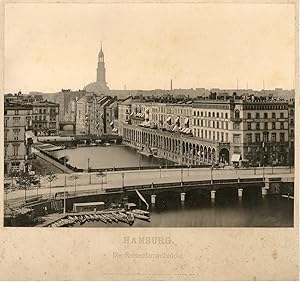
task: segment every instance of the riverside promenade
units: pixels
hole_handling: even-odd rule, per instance
[[[294,170],[287,167],[269,167],[252,169],[234,169],[229,167],[224,169],[215,169],[211,170],[210,168],[160,169],[107,172],[105,176],[100,176],[95,173],[83,173],[61,174],[57,174],[57,178],[51,183],[51,196],[58,192],[68,191],[74,193],[76,188],[76,194],[80,195],[86,191],[95,191],[95,193],[105,193],[105,188],[119,188],[125,186],[149,184],[168,183],[183,181],[216,180],[260,177],[270,178],[275,177],[279,177],[288,181],[293,181],[294,175]],[[50,183],[42,178],[41,181],[41,187],[33,187],[26,191],[26,197],[31,197],[41,195],[48,197],[50,196]],[[25,190],[17,190],[6,194],[7,202],[24,199]]]

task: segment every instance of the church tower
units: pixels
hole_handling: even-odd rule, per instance
[[[102,45],[101,43],[101,48],[99,53],[98,56],[97,76],[97,83],[104,87],[107,87],[106,82],[105,72],[106,73],[104,58],[104,54],[102,49]]]

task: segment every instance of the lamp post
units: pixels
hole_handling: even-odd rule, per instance
[[[181,168],[181,187],[183,184],[183,168]]]
[[[122,187],[124,191],[125,184],[124,186],[124,181],[125,173],[122,173]]]

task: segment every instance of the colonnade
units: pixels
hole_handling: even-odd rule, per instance
[[[123,141],[130,146],[137,148],[147,147],[148,148],[157,148],[158,156],[180,164],[213,164],[218,162],[218,154],[216,144],[211,143],[178,133],[168,132],[128,125],[123,128]]]

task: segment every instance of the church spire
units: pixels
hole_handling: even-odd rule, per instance
[[[104,59],[104,55],[102,47],[102,40],[101,43],[101,47],[98,56],[97,76],[97,83],[101,84],[102,86],[106,87],[106,72]]]

